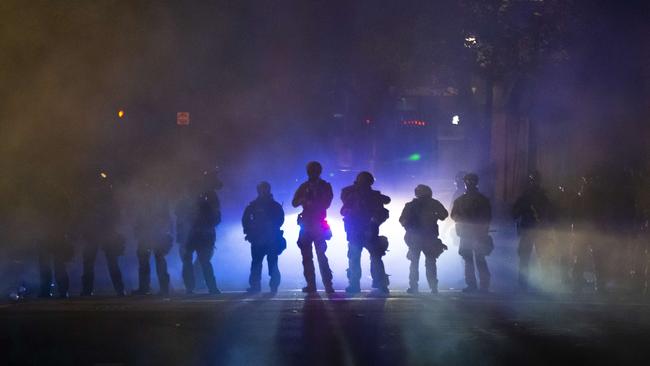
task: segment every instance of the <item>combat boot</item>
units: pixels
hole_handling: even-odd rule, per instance
[[[80,293],[81,298],[82,297],[89,297],[93,296],[93,292],[92,291],[84,290]]]
[[[159,292],[158,291],[157,296],[168,297],[170,294],[170,290],[169,283],[164,283],[162,284],[161,284]]]
[[[151,295],[151,292],[149,288],[139,288],[131,292],[131,295],[136,296],[144,296]]]
[[[350,283],[350,285],[346,287],[345,291],[349,294],[357,294],[361,292],[360,285],[359,283]]]
[[[315,285],[308,285],[304,287],[303,286],[302,291],[304,293],[313,294],[317,292],[317,289]]]
[[[93,294],[93,286],[91,282],[90,282],[85,278],[81,281],[83,282],[82,289],[80,296],[85,297],[94,295]]]
[[[463,289],[462,290],[463,293],[474,293],[478,291],[477,287],[475,286],[468,286]]]
[[[372,290],[369,296],[374,297],[383,297],[389,295],[390,291],[387,286],[382,286],[378,288]]]

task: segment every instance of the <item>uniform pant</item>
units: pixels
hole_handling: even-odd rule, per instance
[[[217,291],[217,286],[211,259],[214,253],[214,246],[203,246],[196,248],[183,248],[181,253],[182,267],[182,275],[185,287],[188,292],[192,292],[195,287],[195,283],[193,261],[193,255],[196,251],[198,261],[201,267],[209,292],[213,293]]]
[[[650,283],[648,276],[650,276],[650,238],[647,231],[642,231],[636,241],[633,253],[633,259],[632,264],[634,273],[633,280],[633,287],[641,294],[647,295],[649,290],[648,286]]]
[[[361,256],[364,246],[356,243],[349,243],[348,252],[349,267],[347,273],[349,282],[351,287],[360,288],[360,279],[362,274],[361,265]],[[386,274],[384,264],[382,258],[384,254],[374,250],[368,250],[370,257],[370,269],[372,280],[372,288],[383,288],[388,286],[388,278]]]
[[[424,254],[425,260],[426,278],[429,286],[432,290],[437,289],[438,282],[437,275],[437,263],[436,263],[439,253],[434,246],[432,242],[424,245],[415,244],[411,244],[407,253],[407,257],[410,261],[409,282],[409,287],[412,289],[417,289],[419,280],[419,263],[421,254]]]
[[[552,254],[550,253],[552,248],[546,233],[539,230],[522,230],[518,247],[519,263],[519,272],[518,281],[520,288],[527,289],[529,284],[530,260],[533,250],[535,249],[542,269],[546,278],[551,277],[551,268]]]
[[[332,286],[332,274],[327,257],[325,253],[327,249],[327,244],[325,240],[318,235],[312,234],[302,229],[298,241],[298,245],[301,251],[304,276],[308,287],[312,288],[316,288],[315,277],[315,269],[313,261],[313,257],[312,242],[315,249],[322,281],[325,287],[329,287]]]
[[[278,289],[281,279],[281,275],[278,266],[278,257],[277,253],[273,253],[267,247],[259,245],[251,245],[251,255],[252,259],[249,280],[250,289],[261,289],[261,275],[264,257],[266,256],[268,269],[268,273],[270,277],[269,286],[273,292]]]
[[[41,287],[39,296],[43,297],[47,297],[51,296],[52,272],[54,272],[54,278],[56,283],[58,294],[61,296],[67,296],[69,289],[69,278],[66,267],[66,262],[64,257],[47,249],[43,249],[39,251],[39,267]]]
[[[561,226],[556,229],[555,242],[555,247],[559,256],[558,261],[560,279],[562,283],[567,285],[570,284],[570,273],[573,262],[571,254],[573,245],[573,237],[570,227]]]
[[[464,261],[465,273],[465,281],[468,287],[473,288],[477,288],[476,270],[477,270],[480,283],[479,287],[483,290],[489,289],[491,276],[485,256],[485,255],[475,249],[480,246],[479,240],[471,236],[467,237],[460,237],[460,246],[461,250],[459,252]]]
[[[605,255],[604,245],[601,244],[597,239],[590,235],[583,234],[581,238],[575,242],[574,249],[575,247],[575,255],[572,273],[573,286],[575,291],[580,291],[584,284],[584,273],[589,260],[589,256],[590,252],[593,260],[594,275],[596,283],[596,289],[601,291],[605,289],[606,282]]]
[[[169,283],[170,279],[167,268],[167,263],[165,257],[167,250],[138,247],[137,252],[139,267],[139,290],[146,291],[150,291],[151,275],[150,259],[153,253],[155,261],[157,275],[159,280],[160,290],[161,292],[165,293],[169,292]]]
[[[82,253],[83,261],[82,290],[82,294],[92,294],[94,287],[94,268],[99,246],[95,244],[87,244],[84,248]],[[106,260],[109,273],[114,289],[117,294],[124,294],[124,285],[122,275],[118,261],[119,255],[113,251],[111,247],[106,247],[101,250],[103,250]]]

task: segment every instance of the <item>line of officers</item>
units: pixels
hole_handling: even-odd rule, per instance
[[[134,236],[137,242],[138,274],[138,287],[132,295],[146,295],[151,293],[151,260],[153,256],[161,295],[168,295],[171,290],[166,258],[175,241],[179,243],[185,291],[190,295],[195,290],[194,257],[200,265],[208,291],[212,294],[220,293],[211,263],[215,242],[215,228],[221,221],[220,203],[216,192],[222,185],[215,176],[205,172],[201,177],[186,185],[175,205],[175,229],[170,218],[169,204],[163,191],[153,183],[147,183],[138,192],[133,220]],[[125,238],[119,233],[120,209],[110,176],[103,172],[84,188],[72,210],[62,210],[65,198],[51,192],[40,201],[41,213],[48,217],[49,224],[39,246],[40,297],[52,297],[55,283],[58,297],[68,298],[69,282],[66,265],[73,257],[73,242],[82,241],[83,274],[81,296],[91,296],[94,290],[94,268],[98,253],[103,251],[115,292],[119,296],[127,295],[118,260],[125,250]],[[373,188],[374,178],[370,172],[360,172],[352,185],[344,188],[341,193],[343,219],[348,242],[347,293],[360,293],[361,255],[364,248],[369,252],[373,292],[389,294],[389,279],[382,259],[388,248],[388,238],[379,234],[379,226],[389,218],[389,212],[385,207],[392,199]],[[306,164],[307,180],[298,187],[292,200],[292,206],[303,208],[298,217],[300,231],[297,244],[301,252],[306,286],[301,290],[306,293],[317,292],[314,251],[325,293],[333,293],[332,274],[326,253],[328,240],[333,236],[327,220],[327,211],[333,199],[332,185],[321,178],[322,168],[320,163],[314,161]],[[287,246],[281,227],[284,221],[284,208],[273,198],[270,183],[262,182],[257,185],[257,197],[246,207],[242,216],[242,225],[245,238],[251,245],[251,263],[248,293],[261,292],[262,263],[266,257],[271,291],[276,293],[282,277],[278,268],[278,257]],[[488,290],[490,282],[490,275],[485,258],[493,246],[488,234],[491,211],[489,200],[477,190],[478,178],[474,173],[464,177],[466,191],[455,200],[451,214],[460,238],[460,254],[465,260],[466,291]],[[438,222],[450,216],[443,205],[432,197],[432,189],[419,184],[415,189],[415,198],[405,206],[399,220],[406,230],[405,240],[409,248],[407,257],[411,261],[408,293],[418,293],[419,261],[422,254],[425,258],[427,280],[431,291],[437,292],[436,260],[447,247],[438,237]],[[474,274],[477,267],[479,283]]]
[[[650,238],[650,197],[648,193],[648,177],[641,170],[607,166],[598,166],[580,178],[575,191],[562,184],[548,193],[543,187],[540,174],[534,171],[529,174],[526,187],[513,205],[512,216],[516,222],[519,236],[518,254],[519,258],[519,289],[524,292],[529,290],[532,282],[529,273],[530,261],[533,251],[537,254],[542,281],[558,280],[576,293],[581,293],[588,284],[584,276],[587,270],[593,273],[594,282],[592,288],[599,293],[606,293],[611,281],[636,293],[648,293]]]
[[[597,291],[604,291],[608,279],[605,264],[628,205],[624,199],[608,200],[603,198],[612,195],[604,191],[594,178],[584,180],[578,194],[572,195],[562,190],[566,195],[554,205],[541,187],[539,174],[531,173],[526,188],[511,210],[519,231],[519,288],[527,292],[529,285],[529,262],[534,249],[543,268],[549,257],[549,233],[557,234],[557,241],[574,243],[574,255],[560,254],[563,275],[578,293],[582,288],[589,255],[593,260]],[[214,294],[219,293],[211,261],[216,238],[214,229],[221,221],[220,203],[216,192],[222,185],[215,176],[207,172],[185,187],[175,205],[175,229],[172,223],[167,195],[152,182],[138,190],[133,219],[139,267],[138,286],[133,295],[151,294],[151,260],[153,256],[161,295],[170,294],[170,283],[166,258],[175,241],[179,243],[184,285],[188,294],[195,290],[194,257],[200,264],[208,291]],[[94,266],[98,252],[104,253],[114,289],[119,297],[126,294],[118,259],[125,251],[125,239],[118,232],[120,210],[110,178],[103,172],[101,177],[90,184],[68,218],[61,209],[65,204],[52,193],[41,197],[41,211],[50,225],[39,225],[45,232],[39,252],[41,280],[40,297],[51,297],[53,276],[59,297],[68,297],[69,283],[65,264],[73,258],[72,241],[83,240],[82,296],[93,295]],[[466,292],[489,291],[491,276],[486,259],[495,247],[489,229],[492,216],[490,200],[478,190],[478,175],[460,173],[456,178],[457,189],[450,214],[425,184],[415,187],[415,198],[406,204],[398,220],[406,230],[405,238],[410,262],[409,293],[418,293],[420,256],[425,256],[426,278],[431,291],[436,294],[438,285],[436,260],[448,247],[439,239],[438,222],[452,216],[459,239],[459,254],[464,259]],[[370,172],[360,172],[352,185],[344,188],[341,193],[343,219],[348,243],[347,293],[360,293],[361,255],[364,248],[369,252],[373,292],[389,294],[389,279],[382,259],[388,248],[388,238],[379,234],[379,228],[388,218],[389,197],[373,189],[374,178]],[[333,199],[332,185],[321,178],[322,166],[317,162],[309,162],[306,167],[307,179],[296,191],[291,206],[303,208],[297,219],[300,229],[298,244],[301,254],[307,293],[317,292],[314,251],[326,293],[333,293],[332,274],[326,253],[332,233],[327,221],[327,211]],[[262,262],[266,257],[271,292],[276,292],[281,280],[277,257],[287,248],[282,227],[284,220],[284,208],[273,198],[270,183],[262,182],[257,185],[257,198],[246,207],[242,216],[242,225],[245,238],[251,245],[251,263],[248,293],[261,292]]]

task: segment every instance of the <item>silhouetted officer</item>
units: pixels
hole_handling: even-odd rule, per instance
[[[636,268],[630,254],[634,252],[639,232],[638,227],[638,208],[639,201],[635,191],[639,176],[636,170],[628,166],[610,166],[608,170],[607,185],[608,213],[609,225],[605,227],[606,232],[603,238],[607,242],[602,245],[608,248],[616,248],[607,255],[608,262],[607,266],[608,278],[624,286],[633,286],[635,280],[632,274]]]
[[[637,272],[640,274],[641,280],[641,284],[640,289],[642,293],[646,295],[650,294],[650,190],[646,187],[650,187],[650,169],[646,169],[642,177],[640,187],[637,193],[637,200],[639,207],[639,216],[640,220],[639,224],[640,228],[639,239],[640,243],[639,247],[642,249],[642,253],[638,259],[642,261]],[[650,162],[646,162],[646,164],[650,164]]]
[[[647,188],[650,187],[650,169],[646,169],[638,172],[637,182],[635,191],[637,239],[635,247],[633,251],[633,285],[639,294],[647,296],[650,292],[650,210],[650,190]],[[650,161],[645,163],[650,165]]]
[[[170,290],[170,279],[167,268],[166,256],[173,245],[172,226],[169,201],[158,182],[156,184],[146,183],[140,193],[140,202],[138,206],[138,213],[135,221],[134,232],[137,243],[137,248],[139,283],[138,289],[133,292],[134,295],[146,295],[151,293],[151,272],[150,261],[153,254],[160,288],[160,295],[168,295]]]
[[[449,203],[449,207],[453,206],[454,201],[465,193],[465,187],[464,178],[468,173],[464,171],[458,171],[454,178],[454,187],[455,187],[451,201]],[[454,237],[450,240],[452,240],[454,245],[460,247],[460,237]]]
[[[124,254],[125,244],[125,238],[117,232],[120,215],[120,208],[117,203],[115,196],[112,177],[105,171],[100,171],[93,175],[89,182],[77,208],[78,231],[84,242],[82,254],[83,262],[82,288],[81,296],[92,296],[94,287],[94,269],[98,250],[101,249],[104,253],[111,280],[115,291],[118,296],[125,296],[125,290],[121,272],[118,261],[119,257]]]
[[[520,290],[527,291],[529,284],[529,262],[534,247],[546,276],[550,275],[551,248],[550,237],[552,214],[552,210],[551,203],[545,192],[540,185],[541,179],[538,172],[531,172],[528,176],[528,181],[526,189],[516,201],[512,210],[512,215],[517,224],[517,231],[520,236],[518,249],[519,261],[519,274],[518,281]]]
[[[175,208],[176,220],[176,233],[182,264],[182,275],[187,294],[192,294],[195,288],[193,257],[195,252],[203,273],[208,290],[211,295],[221,293],[217,286],[213,268],[211,261],[214,251],[216,237],[215,228],[221,221],[220,203],[216,191],[221,187],[221,183],[213,179],[211,174],[206,171],[201,178],[191,186],[185,188],[185,194]]]
[[[283,231],[280,229],[284,221],[284,212],[282,206],[275,201],[271,192],[271,185],[267,182],[261,182],[257,187],[258,197],[247,206],[242,217],[242,225],[246,240],[251,243],[251,254],[252,260],[249,281],[250,287],[246,290],[251,293],[261,292],[261,275],[263,260],[266,255],[270,280],[269,285],[272,293],[276,293],[281,280],[281,276],[278,266],[278,257],[286,247],[286,241],[283,236]]]
[[[480,290],[488,292],[490,283],[490,274],[485,257],[493,250],[493,244],[488,233],[491,216],[491,208],[489,200],[479,192],[477,187],[479,179],[476,174],[471,173],[466,175],[464,179],[466,191],[462,196],[455,200],[452,208],[451,217],[456,223],[456,231],[460,239],[459,253],[465,262],[465,279],[467,286],[463,292],[475,292],[478,288],[475,273],[475,260],[480,280]]]
[[[583,178],[583,184],[576,202],[576,212],[574,226],[576,233],[576,255],[572,275],[574,283],[573,288],[574,292],[580,292],[584,286],[585,281],[583,276],[590,252],[593,262],[596,292],[605,293],[608,277],[607,262],[616,256],[616,251],[620,250],[621,228],[622,219],[625,209],[624,201],[618,197],[615,191],[616,187],[609,184],[605,175],[600,175],[606,171],[599,170]]]
[[[432,293],[438,293],[438,285],[436,260],[447,248],[438,237],[439,233],[437,221],[446,219],[449,213],[440,202],[432,197],[432,189],[425,185],[418,185],[415,189],[416,198],[406,204],[399,219],[400,223],[406,229],[405,240],[408,247],[407,259],[411,261],[410,268],[408,293],[418,293],[419,261],[421,253],[424,253],[427,280]]]
[[[67,272],[66,265],[73,257],[74,251],[70,238],[70,232],[73,222],[73,211],[70,196],[63,187],[63,183],[45,176],[42,181],[37,183],[37,191],[32,195],[34,212],[33,220],[35,237],[38,248],[38,257],[40,277],[40,288],[39,297],[48,299],[51,295],[53,272],[59,298],[67,298],[69,289],[69,277]]]
[[[360,293],[360,286],[361,270],[360,261],[362,250],[365,246],[370,255],[371,267],[371,274],[373,281],[372,287],[383,293],[388,293],[389,280],[386,274],[382,258],[385,254],[388,247],[388,241],[386,237],[378,235],[380,225],[387,220],[389,212],[383,207],[390,202],[390,198],[371,188],[375,178],[368,172],[360,172],[353,185],[346,187],[342,190],[341,197],[343,204],[341,211],[349,245],[348,251],[349,267],[347,271],[349,285],[345,291],[349,293]]]
[[[552,192],[553,216],[553,222],[555,237],[555,244],[559,257],[559,264],[560,278],[563,284],[570,285],[571,281],[570,273],[573,262],[572,258],[572,254],[574,244],[573,225],[574,207],[577,196],[576,192],[565,185],[560,185]]]
[[[303,261],[304,274],[307,286],[303,288],[303,292],[310,293],[316,292],[315,273],[313,259],[312,242],[315,249],[322,280],[327,293],[333,293],[332,280],[332,274],[326,254],[327,246],[326,240],[329,240],[332,236],[331,230],[326,220],[326,211],[329,207],[333,198],[332,188],[330,184],[320,178],[322,167],[319,162],[311,161],[307,166],[308,181],[302,183],[295,193],[292,202],[293,207],[302,206],[303,210],[298,217],[298,223],[301,228],[298,240],[298,245],[301,251]]]

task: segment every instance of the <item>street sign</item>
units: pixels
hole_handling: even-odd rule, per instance
[[[188,112],[177,112],[177,117],[176,121],[177,125],[182,126],[186,126],[190,124],[190,113]]]

